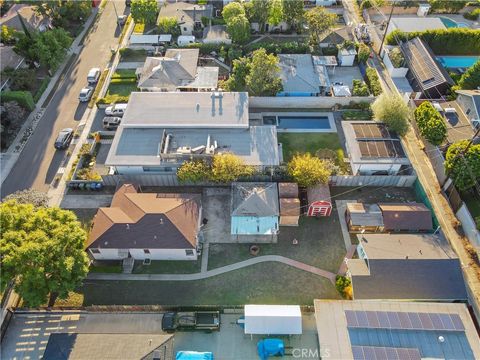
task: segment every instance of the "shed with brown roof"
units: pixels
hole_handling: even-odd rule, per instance
[[[348,227],[350,232],[363,232],[365,231],[372,232],[383,231],[383,219],[381,210],[377,204],[368,204],[360,203],[354,202],[356,203],[347,203],[345,215]]]
[[[298,198],[299,194],[298,185],[297,183],[278,183],[279,197],[282,198]]]
[[[384,227],[385,231],[403,231],[410,232],[431,231],[433,227],[431,211],[423,204],[414,202],[412,203],[388,203],[378,204],[378,205],[382,212]]]
[[[201,207],[200,194],[173,194],[139,193],[135,186],[131,184],[124,184],[115,194],[110,208],[99,208],[94,220],[94,224],[85,247],[96,260],[120,260],[126,257],[131,257],[137,260],[196,260],[197,237],[201,215]]]
[[[314,186],[307,189],[308,209],[307,216],[330,216],[332,210],[332,206],[330,192],[328,184],[320,184],[315,186]]]
[[[299,219],[300,215],[300,200],[297,198],[280,198],[280,226],[298,226]]]

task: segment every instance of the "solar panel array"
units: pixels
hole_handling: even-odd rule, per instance
[[[392,137],[388,130],[386,129],[385,125],[381,124],[365,123],[353,123],[352,126],[355,133],[355,137],[358,139],[391,139]]]
[[[399,141],[395,140],[358,140],[358,142],[360,153],[363,158],[401,158],[405,157],[404,151]]]
[[[421,360],[421,355],[418,349],[412,348],[405,348],[383,347],[361,346],[352,346],[353,359],[356,360]]]
[[[347,326],[351,328],[367,328],[392,329],[427,330],[465,331],[464,326],[458,314],[432,313],[396,312],[368,311],[361,311],[345,310],[345,314],[347,321]]]

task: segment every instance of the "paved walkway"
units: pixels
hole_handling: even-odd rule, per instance
[[[254,258],[203,272],[190,274],[124,274],[102,273],[91,273],[86,277],[90,280],[108,280],[112,281],[121,280],[158,281],[187,281],[200,280],[219,275],[253,265],[265,262],[279,262],[310,273],[327,278],[334,284],[336,274],[320,269],[316,267],[299,262],[282,256],[274,255],[267,255]]]
[[[64,196],[60,205],[62,208],[69,209],[92,209],[102,207],[109,207],[112,201],[113,195],[97,194],[99,193],[92,192],[91,194],[79,195],[66,195]]]
[[[339,270],[338,271],[338,275],[340,275],[345,276],[348,269],[347,262],[350,259],[352,259],[357,247],[356,245],[350,245],[350,247],[346,255],[345,256],[344,260],[340,266]]]
[[[209,248],[209,242],[207,241],[204,242],[202,250],[201,269],[201,273],[206,273],[208,269]]]

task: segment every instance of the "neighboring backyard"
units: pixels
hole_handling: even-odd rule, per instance
[[[343,152],[338,135],[335,133],[277,133],[278,141],[282,144],[284,160],[289,161],[294,154],[309,152],[313,155],[320,149],[329,149],[335,151]]]
[[[310,217],[301,217],[299,227],[280,227],[280,231],[278,237],[278,243],[274,244],[262,244],[258,245],[260,249],[259,256],[266,255],[280,255],[289,258],[335,273],[337,272],[346,253],[346,250],[342,236],[340,225],[336,211],[332,213],[330,217],[322,217],[318,218]],[[211,243],[209,246],[209,259],[208,266],[209,270],[255,257],[249,253],[249,244],[225,244]],[[293,244],[294,239],[298,240],[298,244]]]
[[[315,298],[334,299],[340,298],[335,288],[329,280],[279,263],[262,263],[206,279],[195,281],[99,281],[85,280],[83,287],[78,291],[84,296],[83,305],[146,305],[153,304],[183,306],[206,305],[242,305],[247,303],[270,304],[289,304],[312,305]]]

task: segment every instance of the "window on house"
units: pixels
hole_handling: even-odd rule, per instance
[[[144,249],[144,254],[150,254],[150,250],[148,249]]]
[[[186,256],[192,256],[194,255],[194,251],[191,249],[187,249],[185,250]]]
[[[90,248],[91,253],[96,254],[100,254],[100,250],[96,248],[92,248],[91,250]]]

